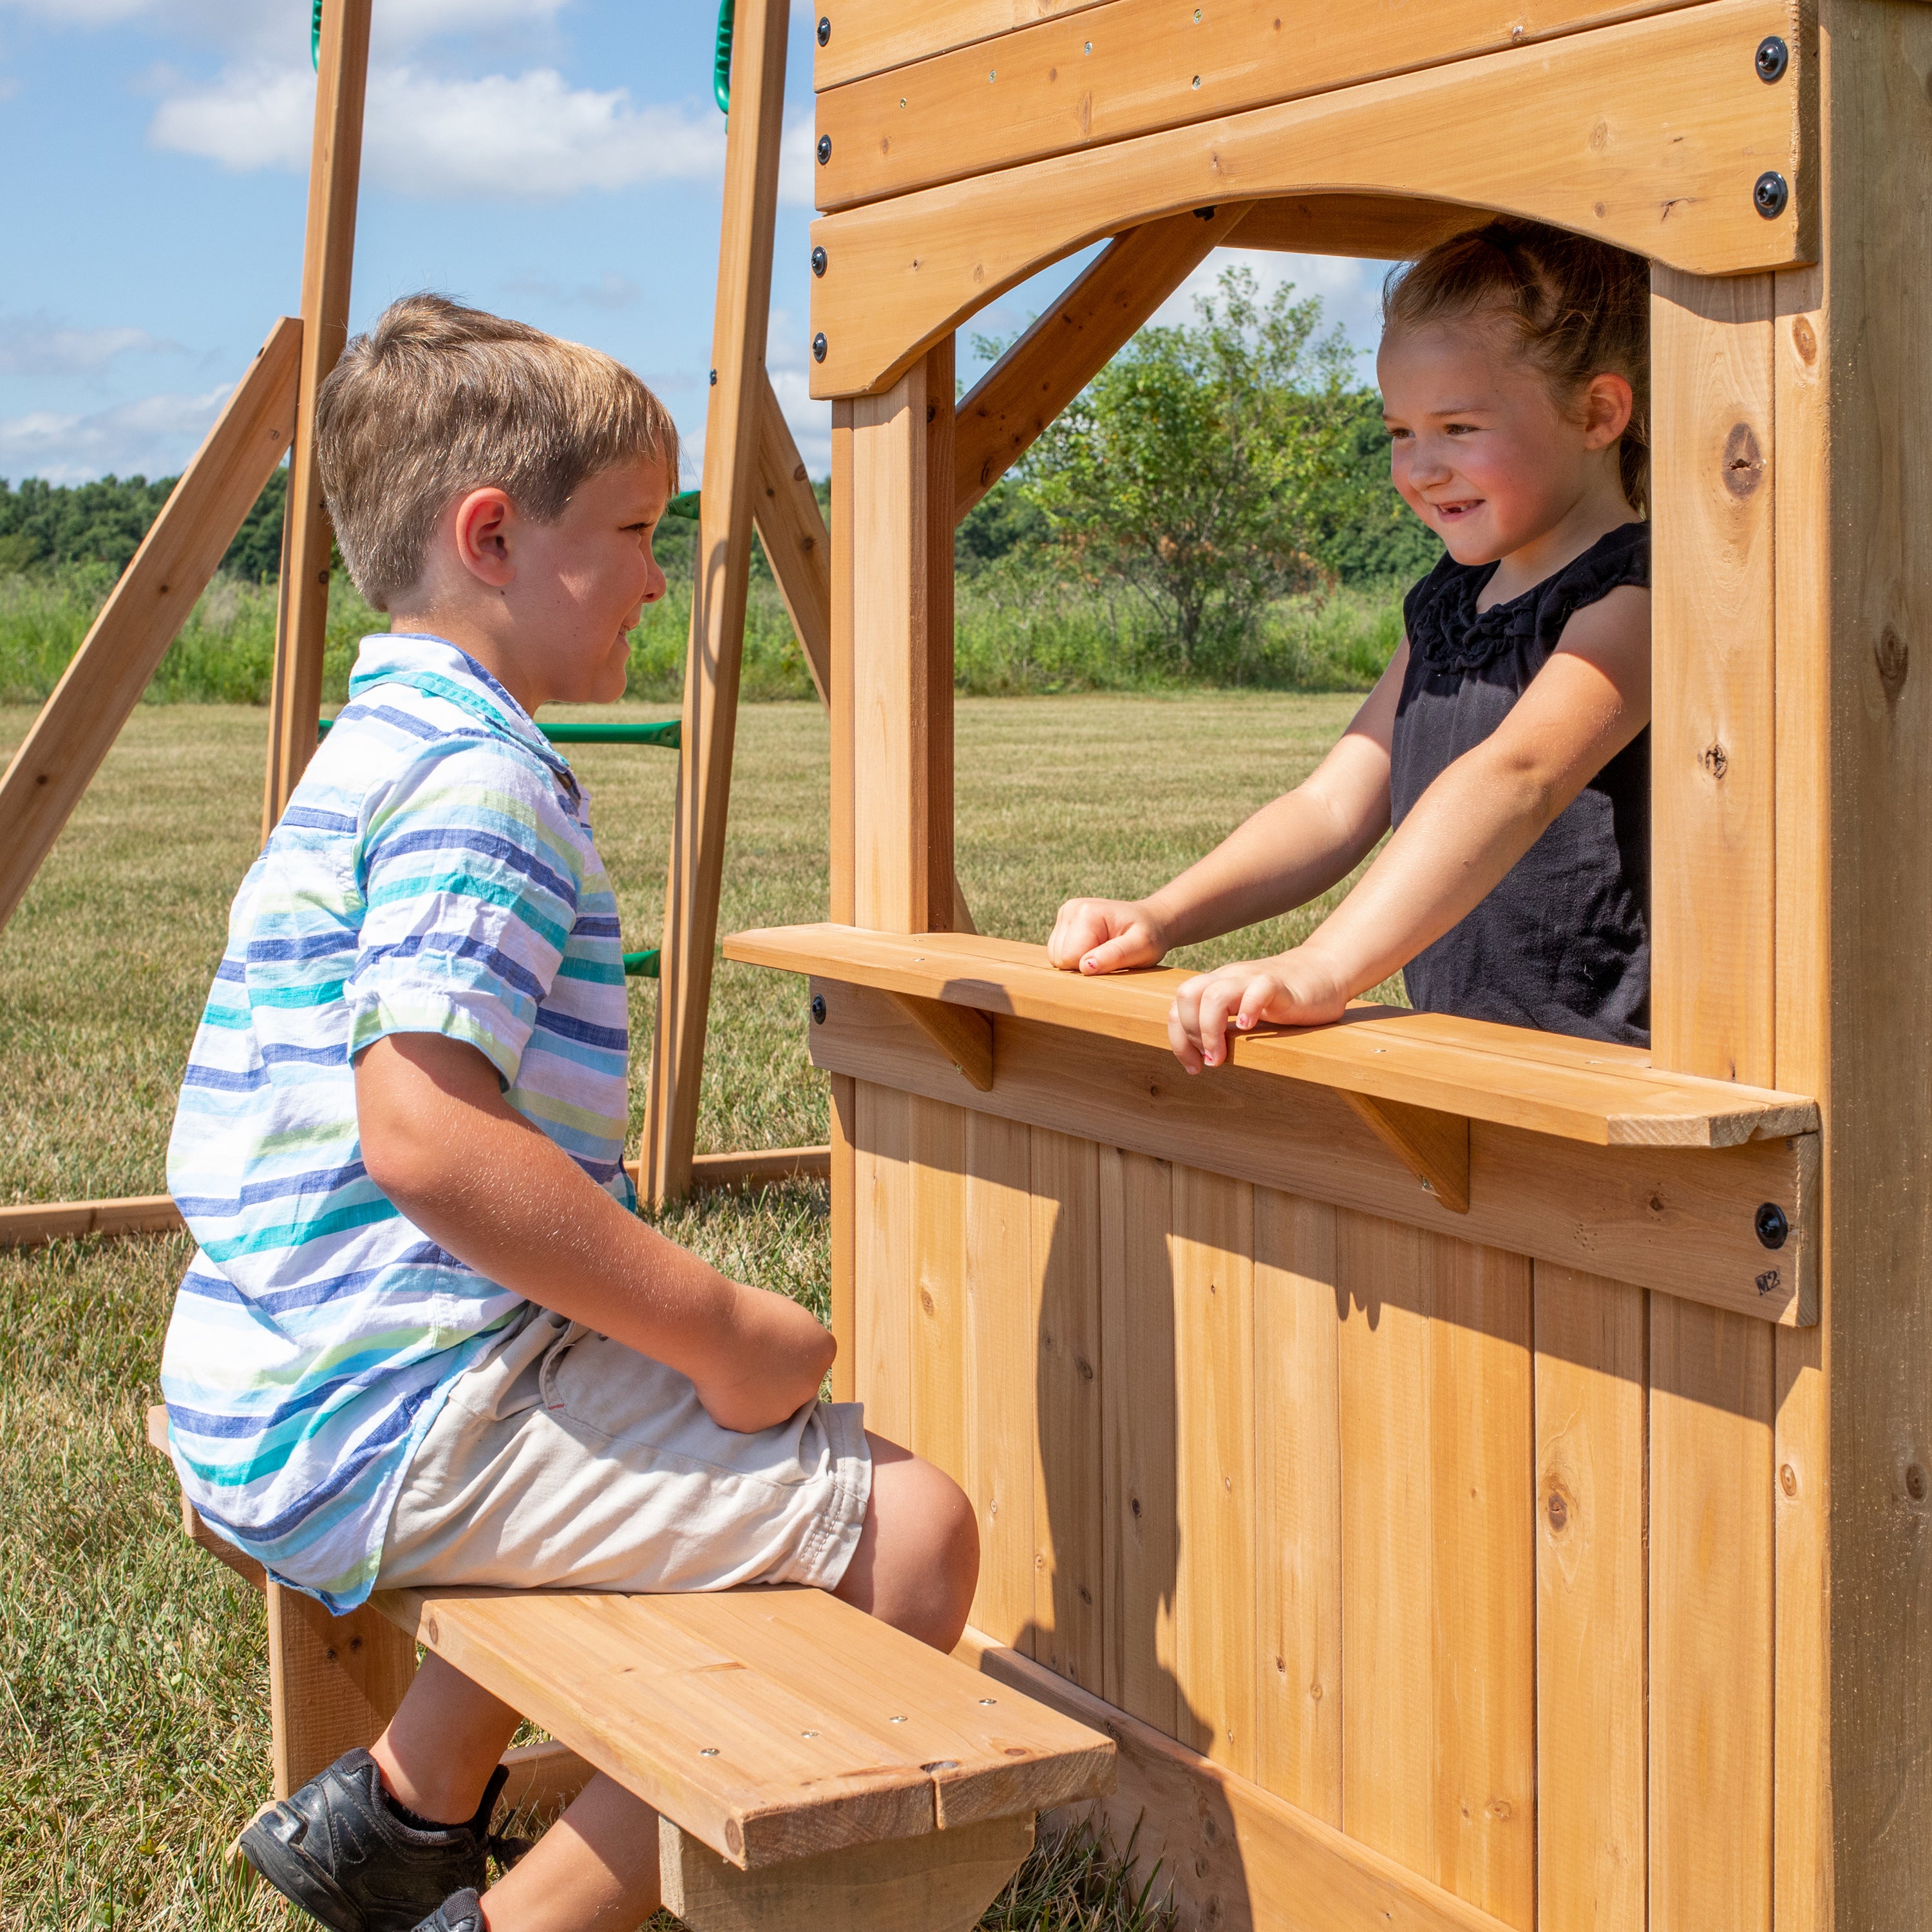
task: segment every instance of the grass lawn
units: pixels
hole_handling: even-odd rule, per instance
[[[266,1638],[254,1594],[180,1537],[170,1472],[142,1442],[170,1296],[191,1246],[179,1236],[0,1252],[0,1925],[263,1928],[310,1922],[224,1877],[220,1853],[267,1789]],[[0,943],[0,1203],[161,1192],[176,1082],[222,943],[227,904],[256,846],[266,714],[254,709],[196,706],[140,707]],[[1245,813],[1302,776],[1343,727],[1358,700],[1346,696],[1220,694],[962,700],[958,710],[958,874],[983,931],[1042,940],[1060,899],[1081,891],[1132,896],[1166,878]],[[742,716],[722,916],[725,929],[823,918],[826,908],[826,728],[815,704],[749,706]],[[719,968],[700,1114],[701,1149],[820,1142],[826,1133],[824,1084],[808,1064],[802,988],[783,976],[728,964]],[[825,1190],[800,1185],[672,1211],[662,1225],[721,1267],[824,1309],[828,1270]],[[674,757],[653,750],[584,746],[575,752],[632,947],[654,941],[659,929]],[[1126,1928],[1132,1914],[1042,1916],[1049,1895],[1099,1900],[1105,1868],[1070,1855],[990,1925]],[[1314,911],[1178,958],[1196,964],[1285,945],[1313,922]],[[641,1078],[656,988],[632,982],[632,1028]],[[0,707],[0,759],[11,753],[33,714]]]

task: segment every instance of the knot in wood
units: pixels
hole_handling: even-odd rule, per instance
[[[1924,1468],[1916,1462],[1908,1466],[1905,1472],[1905,1486],[1907,1495],[1915,1502],[1924,1501],[1927,1492],[1927,1480]]]
[[[1728,754],[1721,742],[1714,742],[1699,754],[1699,763],[1713,779],[1721,781],[1727,771],[1729,760]]]
[[[1781,1490],[1787,1498],[1795,1498],[1798,1494],[1798,1484],[1796,1471],[1790,1463],[1786,1462],[1781,1466],[1779,1473],[1779,1482]]]
[[[1801,362],[1808,367],[1815,363],[1817,352],[1817,341],[1815,330],[1807,317],[1800,315],[1794,319],[1792,328],[1792,338],[1794,348]]]
[[[1546,1514],[1552,1532],[1561,1534],[1567,1528],[1570,1509],[1568,1499],[1560,1489],[1552,1488],[1546,1499]]]
[[[1874,649],[1874,661],[1887,704],[1894,704],[1901,694],[1909,673],[1910,651],[1892,625],[1886,624]]]
[[[1726,438],[1723,458],[1723,475],[1725,488],[1735,498],[1743,499],[1755,493],[1762,481],[1765,464],[1761,447],[1751,426],[1745,422],[1734,423]]]

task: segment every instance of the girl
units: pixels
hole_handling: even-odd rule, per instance
[[[1190,1072],[1226,1060],[1228,1028],[1334,1021],[1352,998],[1402,967],[1415,1008],[1647,1046],[1650,655],[1646,445],[1648,274],[1639,257],[1537,224],[1508,219],[1448,240],[1390,277],[1378,366],[1396,488],[1449,553],[1405,599],[1405,641],[1344,736],[1306,783],[1258,812],[1207,856],[1143,902],[1079,898],[1062,906],[1048,949],[1055,966],[1093,974],[1157,963],[1168,950],[1292,910],[1344,878],[1393,823],[1394,836],[1352,893],[1302,946],[1193,976],[1178,990],[1168,1022],[1174,1053]]]

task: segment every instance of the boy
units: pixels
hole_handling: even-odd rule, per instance
[[[832,1339],[795,1303],[724,1277],[638,1220],[620,1157],[626,1117],[626,1004],[616,907],[592,839],[584,791],[531,720],[542,704],[621,697],[629,630],[665,587],[650,542],[676,476],[676,432],[658,402],[630,372],[601,354],[426,294],[399,301],[347,350],[322,391],[318,466],[345,561],[392,633],[364,639],[345,708],[236,898],[227,946],[187,1071],[170,1155],[170,1185],[201,1246],[178,1295],[162,1364],[173,1454],[187,1494],[220,1533],[340,1613],[380,1586],[443,1583],[652,1592],[793,1581],[822,1587],[943,1648],[958,1640],[977,1571],[971,1508],[940,1472],[862,1430],[859,1408],[816,1401]],[[480,1899],[497,1766],[518,1715],[431,1655],[385,1734],[256,1820],[242,1844],[259,1871],[336,1932],[628,1932],[656,1906],[656,1829],[644,1806],[600,1776],[517,1868]]]

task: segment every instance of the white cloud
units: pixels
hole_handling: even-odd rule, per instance
[[[814,208],[817,166],[815,158],[815,116],[813,110],[794,110],[788,114],[782,134],[778,198],[781,205]]]
[[[1194,298],[1213,294],[1222,271],[1238,264],[1252,270],[1264,301],[1283,284],[1293,283],[1299,296],[1319,296],[1327,325],[1340,324],[1353,346],[1372,352],[1380,339],[1379,295],[1387,263],[1341,256],[1298,254],[1229,248],[1213,251],[1157,310],[1152,320],[1163,325],[1192,324],[1198,320]]]
[[[673,106],[633,105],[628,89],[572,88],[554,68],[465,79],[442,78],[410,66],[393,66],[371,71],[365,122],[364,169],[367,176],[400,191],[432,197],[488,193],[529,201],[554,200],[589,188],[617,189],[650,181],[710,178],[722,170],[724,120]],[[149,137],[158,148],[202,156],[238,172],[267,166],[298,172],[308,166],[314,96],[312,77],[298,71],[253,64],[230,68],[212,84],[163,101],[152,122]]]
[[[237,4],[236,0],[0,0],[0,13],[12,11],[82,30],[151,20],[172,34],[184,33],[234,52],[300,41],[305,55],[309,43],[310,10],[298,0],[268,0],[268,4]],[[392,58],[433,38],[455,32],[470,38],[542,36],[554,29],[556,16],[571,0],[382,0],[373,11],[372,44],[377,58]]]
[[[232,392],[225,383],[202,395],[158,394],[83,416],[42,410],[0,421],[0,476],[40,476],[56,484],[76,483],[106,474],[160,476],[175,473],[184,466]]]
[[[105,368],[117,356],[129,352],[181,353],[181,345],[158,338],[143,329],[126,326],[80,328],[56,322],[45,311],[33,314],[0,315],[0,374],[14,376],[60,376],[94,373]]]

